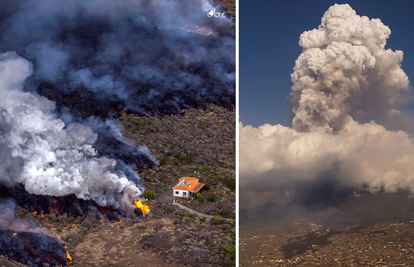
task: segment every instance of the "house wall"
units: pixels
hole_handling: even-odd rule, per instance
[[[181,190],[173,189],[173,196],[177,197],[191,197],[190,192],[189,192],[185,190]],[[185,191],[186,195],[187,196],[184,196],[183,192],[184,193]],[[177,193],[178,191],[178,195]]]

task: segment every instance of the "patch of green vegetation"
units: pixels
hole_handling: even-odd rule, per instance
[[[201,203],[205,202],[204,201],[203,195],[201,193],[197,193],[195,196],[196,199]]]
[[[149,189],[145,191],[143,195],[143,198],[150,200],[152,200],[157,196],[156,192],[152,189]]]
[[[184,213],[184,217],[191,218],[189,219],[194,218],[194,214],[190,213],[192,212],[185,211]]]
[[[188,161],[189,159],[189,158],[186,153],[182,152],[179,154],[179,158],[183,161]]]
[[[167,161],[167,157],[163,157],[160,161],[160,162],[163,166]]]
[[[144,120],[133,120],[132,123],[133,126],[137,127],[144,126],[146,125],[146,121]]]
[[[233,178],[228,178],[224,181],[226,182],[224,183],[226,187],[227,187],[233,191],[235,190],[236,186],[236,180]]]
[[[213,217],[213,222],[216,226],[217,225],[221,224],[222,220],[222,217],[217,215],[216,215],[214,216]]]
[[[210,202],[214,202],[217,201],[217,195],[213,192],[208,192],[206,195],[206,199]]]
[[[208,128],[209,126],[210,125],[208,121],[203,121],[201,125],[203,128]]]
[[[228,261],[226,262],[230,265],[228,266],[235,266],[235,262],[236,252],[235,245],[233,244],[229,245],[228,244],[225,248],[226,252],[230,257],[230,261]]]
[[[201,166],[203,165],[199,166],[198,167],[198,172],[205,172],[205,173],[209,172],[207,167],[205,166]]]

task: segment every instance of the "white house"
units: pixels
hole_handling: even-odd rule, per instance
[[[187,177],[181,177],[178,184],[172,188],[173,190],[173,196],[178,197],[192,197],[205,185],[203,184],[198,182],[199,179]]]

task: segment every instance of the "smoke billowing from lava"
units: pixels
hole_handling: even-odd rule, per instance
[[[97,138],[97,134],[93,132],[91,128],[78,123],[66,124],[54,114],[55,103],[35,93],[23,92],[23,86],[25,79],[33,74],[33,68],[30,62],[20,57],[14,52],[0,54],[0,91],[2,96],[0,100],[0,107],[1,111],[0,124],[1,137],[0,142],[0,155],[2,164],[0,166],[0,182],[9,186],[22,182],[28,192],[40,195],[60,196],[75,194],[78,198],[95,200],[100,206],[117,205],[122,193],[134,196],[142,193],[135,183],[129,180],[123,171],[115,170],[116,160],[105,157],[96,157],[97,152],[92,146]]]
[[[235,86],[235,37],[234,24],[228,18],[208,18],[205,10],[212,7],[205,0],[165,1],[157,0],[83,1],[79,0],[62,2],[55,0],[36,2],[25,0],[11,3],[0,3],[1,6],[12,5],[1,13],[0,20],[0,51],[15,51],[21,56],[33,62],[35,71],[32,77],[28,80],[29,88],[56,102],[59,110],[63,106],[69,107],[76,114],[85,118],[92,115],[107,117],[115,111],[107,107],[113,106],[116,111],[125,108],[138,113],[153,112],[176,113],[185,108],[204,105],[206,101],[232,108],[234,104]],[[180,28],[186,25],[199,25],[212,29],[214,35],[206,36],[186,32]],[[92,109],[90,102],[96,103]]]
[[[292,128],[277,125],[273,126],[266,124],[257,128],[240,124],[240,162],[241,188],[250,188],[242,194],[242,205],[246,205],[250,199],[260,199],[261,203],[275,200],[275,194],[282,194],[290,199],[311,199],[315,196],[305,194],[316,192],[308,189],[332,183],[337,188],[359,189],[366,186],[372,190],[382,187],[391,192],[399,187],[408,187],[414,190],[414,142],[409,132],[413,128],[406,125],[407,119],[398,109],[409,92],[409,79],[400,66],[404,52],[383,48],[392,31],[379,20],[360,17],[348,4],[340,5],[334,4],[324,15],[318,28],[301,34],[299,43],[303,48],[303,52],[298,58],[291,77],[293,84],[291,93],[294,117],[292,121]]]
[[[137,148],[124,141],[118,127],[109,118],[124,108],[140,113],[176,113],[187,107],[202,106],[208,101],[231,108],[234,104],[235,86],[235,56],[234,25],[228,18],[207,18],[206,11],[212,6],[206,1],[147,1],[84,1],[78,0],[66,2],[51,0],[36,2],[25,0],[11,2],[0,0],[0,6],[4,7],[0,12],[0,69],[2,98],[0,102],[1,113],[0,184],[10,186],[21,182],[29,193],[52,196],[64,196],[73,194],[82,199],[93,200],[102,206],[111,205],[116,207],[124,196],[136,197],[142,193],[143,188],[136,184],[139,178],[136,173],[143,165],[151,166],[158,163],[146,146]],[[212,35],[207,36],[186,32],[180,28],[186,25],[200,25],[213,31]]]

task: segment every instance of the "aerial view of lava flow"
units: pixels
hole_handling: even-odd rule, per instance
[[[59,218],[65,222],[93,217],[104,223],[117,223],[131,214],[141,217],[150,212],[150,208],[139,199],[146,187],[138,175],[143,167],[151,168],[160,164],[145,145],[137,147],[122,136],[122,126],[114,120],[122,113],[161,117],[166,115],[183,113],[184,109],[201,108],[210,103],[229,109],[233,108],[235,101],[235,58],[234,25],[229,18],[210,19],[205,13],[214,7],[207,1],[122,0],[118,1],[60,1],[54,0],[38,1],[1,1],[0,3],[0,199],[0,255],[29,266],[64,266],[72,264],[72,258],[65,242],[53,233],[42,230],[23,216]]]
[[[287,5],[282,8],[317,19],[313,26],[298,15],[294,19],[305,23],[298,39],[300,48],[292,60],[293,72],[287,78],[289,87],[275,86],[279,91],[290,95],[291,104],[288,112],[291,119],[289,125],[278,118],[279,123],[258,125],[240,124],[240,227],[241,245],[240,262],[245,266],[317,266],[360,266],[365,265],[374,266],[407,266],[413,264],[412,249],[414,238],[414,185],[413,92],[409,80],[412,63],[410,56],[403,59],[412,52],[407,46],[403,52],[400,46],[406,43],[404,36],[412,28],[412,20],[405,29],[391,23],[392,19],[399,20],[387,11],[393,4],[383,2],[378,8],[381,13],[368,13],[376,2],[365,1],[361,7],[358,1],[337,5],[334,0],[318,4],[302,5],[298,8]],[[277,36],[289,36],[291,29],[280,27]],[[407,6],[397,6],[400,15]],[[270,8],[268,2],[263,2],[266,10]],[[282,50],[272,47],[269,52]],[[249,14],[257,12],[246,8]],[[265,105],[263,100],[256,105]]]

